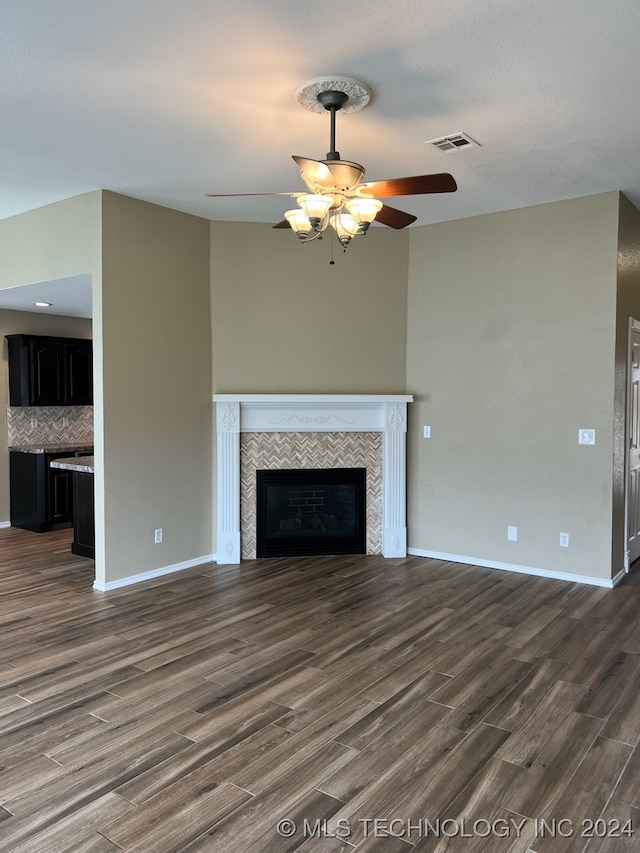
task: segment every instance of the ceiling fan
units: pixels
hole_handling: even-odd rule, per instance
[[[302,243],[321,237],[323,231],[330,225],[334,228],[341,244],[345,249],[352,237],[365,234],[373,220],[395,229],[403,229],[415,221],[417,217],[383,203],[380,198],[456,191],[457,186],[452,174],[442,173],[364,182],[365,170],[363,166],[352,161],[342,160],[335,143],[335,124],[337,111],[352,112],[362,109],[370,100],[371,92],[365,84],[351,78],[317,78],[301,85],[296,92],[298,102],[306,109],[320,113],[327,110],[330,114],[330,150],[323,161],[293,155],[308,192],[217,194],[209,193],[207,197],[221,197],[259,195],[278,195],[296,198],[299,207],[285,212],[285,219],[272,227],[277,228],[291,227]]]

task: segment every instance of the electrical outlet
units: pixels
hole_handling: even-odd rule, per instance
[[[32,429],[36,429],[38,426],[38,421],[37,417],[32,417],[31,420],[31,427]]]
[[[578,443],[582,445],[595,445],[596,441],[595,434],[595,429],[590,429],[580,428],[578,435]]]
[[[63,416],[62,421],[62,426],[64,427],[68,427],[69,425],[69,418],[65,416]]]
[[[569,548],[570,543],[570,537],[569,533],[565,532],[560,533],[559,543],[561,547]]]
[[[163,528],[157,528],[154,532],[154,544],[159,544],[163,542]]]
[[[424,425],[423,428],[423,438],[427,439],[431,437],[431,427],[428,425]]]
[[[517,541],[518,537],[518,530],[517,526],[508,526],[507,531],[507,537],[508,541]]]

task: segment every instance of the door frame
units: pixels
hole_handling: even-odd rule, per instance
[[[626,397],[625,406],[624,457],[624,570],[627,574],[630,570],[629,529],[629,496],[630,466],[630,452],[629,443],[631,423],[631,414],[632,396],[631,392],[632,370],[632,335],[634,330],[640,332],[640,321],[633,317],[629,317],[628,326],[626,368],[625,393]]]

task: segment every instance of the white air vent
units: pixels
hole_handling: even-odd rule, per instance
[[[474,147],[480,147],[480,144],[463,132],[458,132],[447,136],[427,141],[426,144],[430,145],[444,153],[453,153],[465,150]]]

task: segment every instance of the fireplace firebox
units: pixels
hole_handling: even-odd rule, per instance
[[[257,557],[300,556],[339,554],[366,554],[366,468],[331,468],[326,469],[292,469],[260,470],[256,472],[257,483],[256,524],[257,532],[256,553]]]

